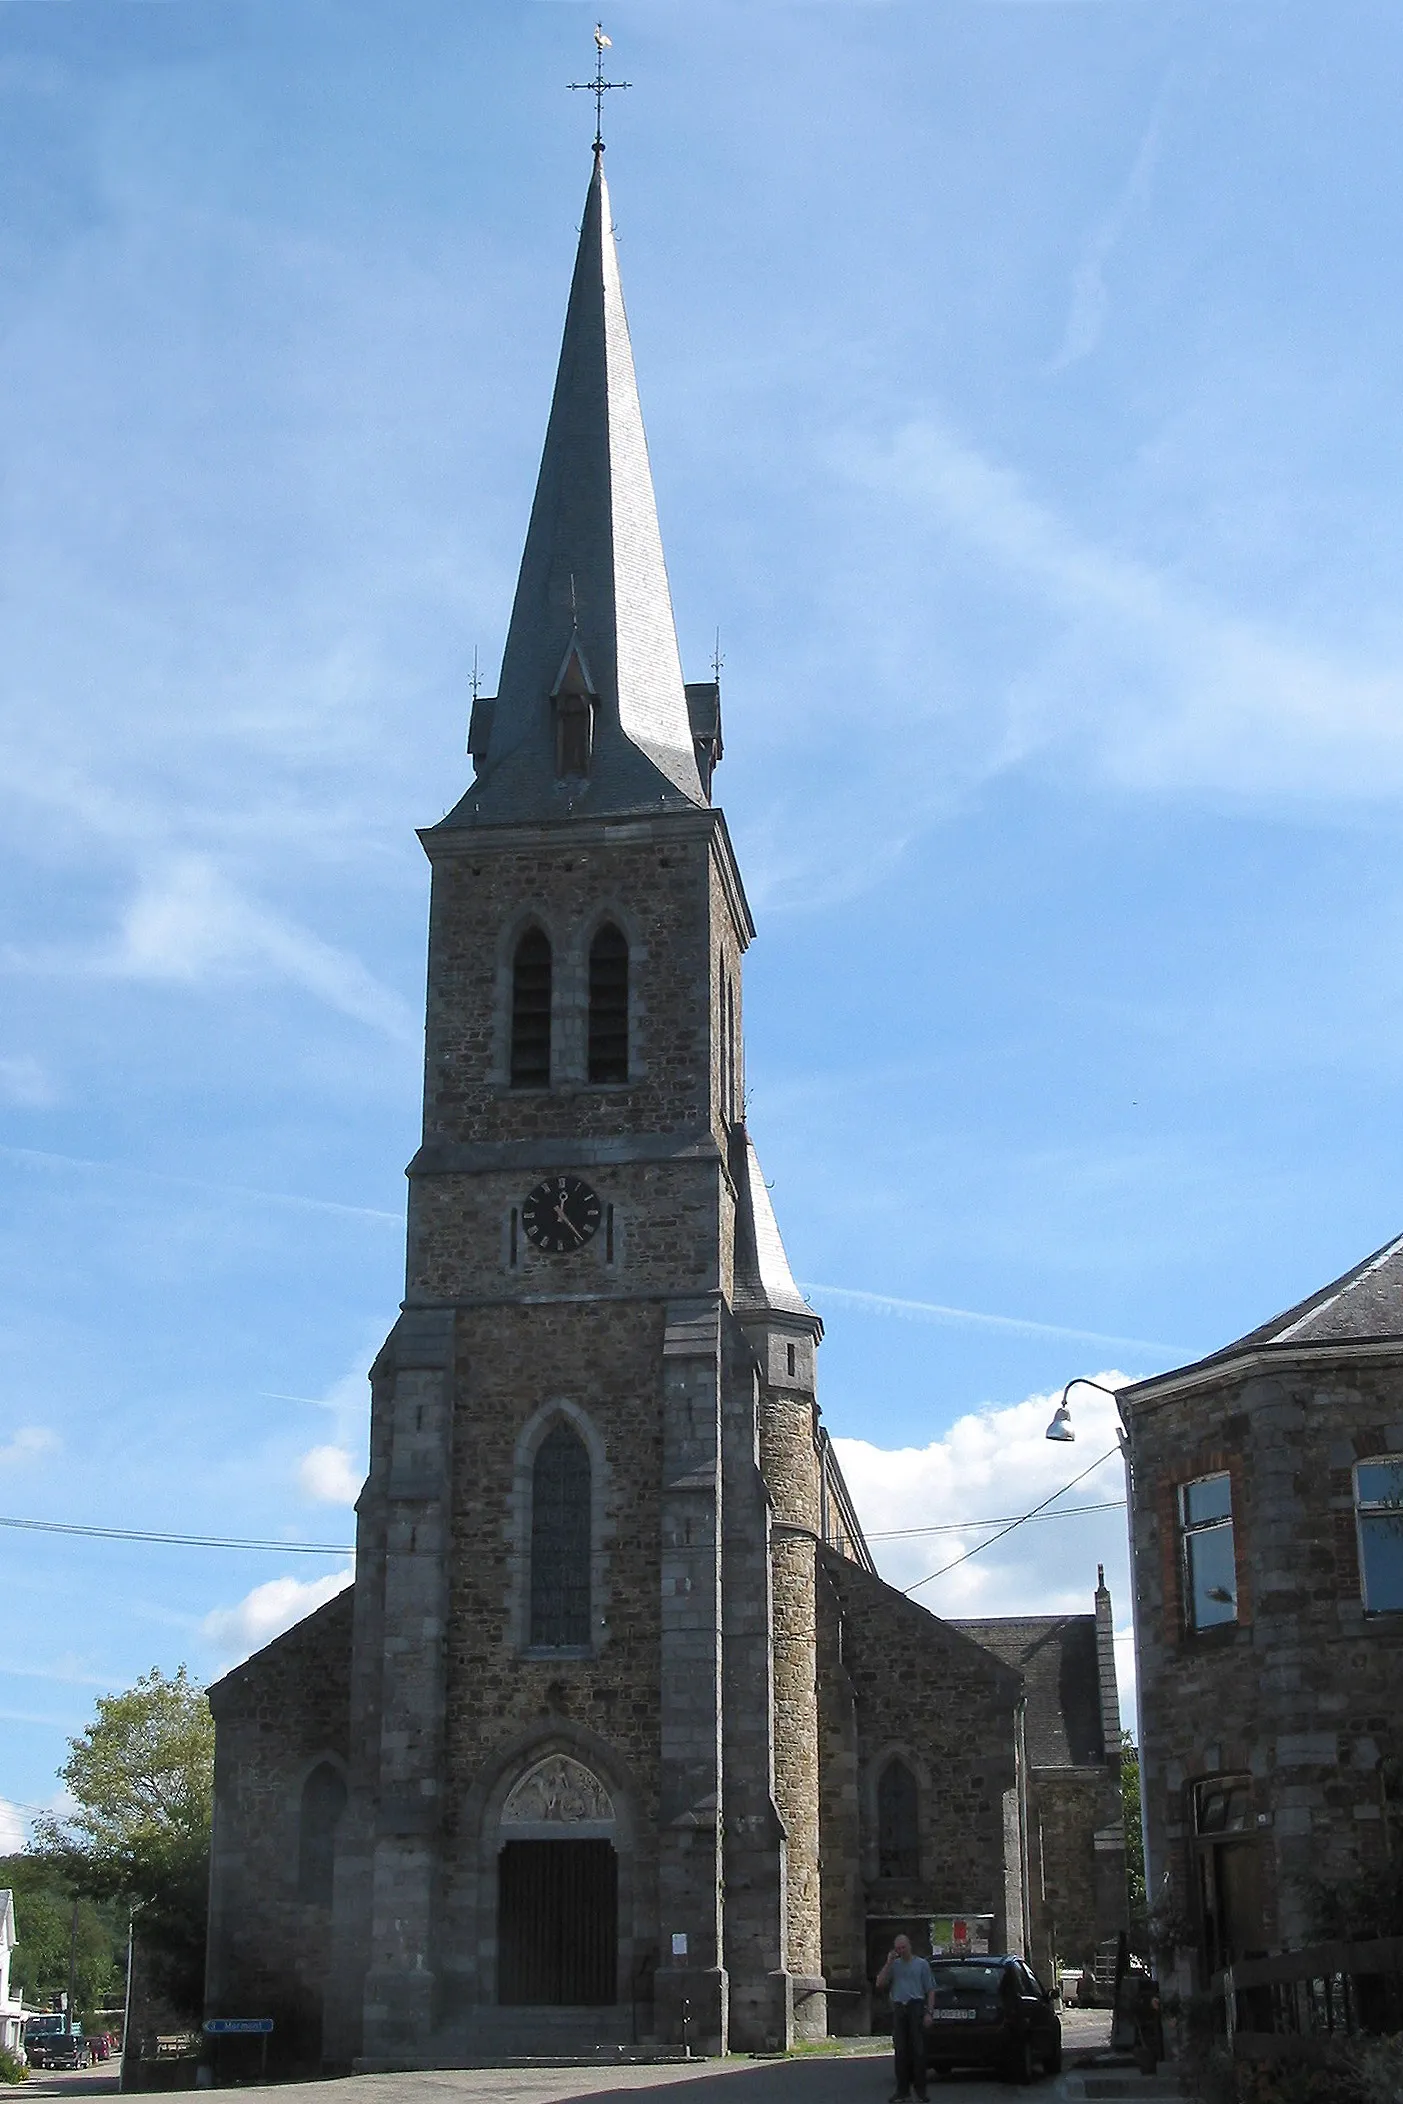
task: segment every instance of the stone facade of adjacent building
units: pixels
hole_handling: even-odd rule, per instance
[[[1319,1886],[1345,1891],[1392,1849],[1403,1726],[1403,1307],[1403,1244],[1395,1243],[1283,1316],[1206,1360],[1120,1391],[1128,1438],[1148,1896],[1163,1963],[1186,1985],[1202,1985],[1232,1959],[1310,1944]]]

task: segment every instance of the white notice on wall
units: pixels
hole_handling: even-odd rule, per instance
[[[688,1954],[688,1938],[686,1933],[673,1933],[671,1937],[671,1953],[674,1958],[685,1958]]]

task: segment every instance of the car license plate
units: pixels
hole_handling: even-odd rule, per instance
[[[932,2012],[934,2020],[938,2021],[961,2020],[975,2020],[977,2013],[974,2009],[956,2008],[954,2009],[937,2009]]]

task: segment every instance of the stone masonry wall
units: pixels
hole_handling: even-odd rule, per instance
[[[1021,1676],[875,1577],[829,1550],[821,1556],[841,1609],[841,1656],[855,1705],[865,1915],[889,1919],[917,1918],[958,1908],[994,1914],[999,1943],[1021,1937],[1021,1924],[1006,1920],[1010,1846],[1005,1833],[1005,1797],[1016,1785],[1016,1711],[1021,1692]],[[906,1759],[920,1783],[920,1876],[915,1880],[878,1879],[875,1787],[881,1767],[892,1752]]]
[[[820,1976],[822,1961],[819,1855],[819,1797],[816,1650],[815,1558],[820,1519],[818,1475],[812,1398],[763,1388],[760,1394],[760,1465],[774,1504],[771,1557],[774,1624],[775,1757],[776,1802],[787,1831],[787,1963],[790,1971],[807,1979]]]
[[[1383,1851],[1380,1759],[1403,1752],[1403,1614],[1364,1616],[1360,1589],[1351,1476],[1354,1461],[1378,1452],[1403,1453],[1403,1358],[1341,1347],[1232,1370],[1178,1395],[1131,1403],[1132,1507],[1149,1888],[1171,1918],[1174,1942],[1198,1942],[1194,1785],[1231,1772],[1250,1777],[1250,1823],[1236,1841],[1256,1851],[1261,1948],[1300,1946],[1311,1938],[1307,1888],[1312,1879],[1339,1880],[1378,1861]],[[1195,1635],[1184,1626],[1177,1486],[1222,1469],[1232,1480],[1238,1620]]]
[[[1033,1771],[1029,1793],[1033,1864],[1032,1947],[1029,1957],[1044,1982],[1050,1982],[1056,1966],[1091,1967],[1098,1943],[1125,1926],[1124,1851],[1098,1848],[1097,1833],[1117,1833],[1121,1822],[1120,1796],[1114,1773],[1108,1769],[1038,1769]],[[1118,1888],[1119,1906],[1106,1904]],[[1102,1858],[1116,1858],[1103,1869]]]
[[[302,1785],[311,1769],[328,1755],[345,1770],[349,1755],[349,1682],[352,1591],[346,1590],[211,1688],[208,1696],[217,1727],[212,1893],[206,1988],[206,2014],[273,2015],[270,2072],[318,2071],[322,2049],[322,2006],[330,1939],[330,1908],[298,1898],[298,1825]]]
[[[665,1310],[655,1301],[492,1307],[463,1312],[459,1319],[447,1688],[442,1972],[460,2003],[492,1997],[494,1982],[480,1967],[483,1924],[495,1900],[479,1833],[470,1823],[469,1808],[481,1805],[483,1776],[501,1759],[527,1765],[533,1738],[604,1742],[632,1797],[627,1812],[641,1841],[631,1873],[640,1904],[656,1871],[645,1837],[655,1829],[658,1805],[660,1374]],[[528,1566],[516,1477],[518,1445],[530,1419],[562,1402],[581,1414],[599,1444],[595,1485],[599,1516],[592,1656],[524,1656],[524,1598]]]
[[[703,811],[624,822],[423,836],[435,863],[430,925],[424,1138],[428,1145],[485,1145],[709,1131],[722,1146],[715,989],[718,955],[736,960],[744,937],[730,903],[734,866],[721,846],[720,813]],[[630,1080],[627,1084],[589,1085],[585,1059],[589,943],[606,917],[618,923],[630,942]],[[511,960],[522,931],[536,923],[553,945],[553,1086],[548,1090],[509,1089]]]

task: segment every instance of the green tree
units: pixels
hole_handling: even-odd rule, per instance
[[[1147,1929],[1147,1905],[1141,1799],[1141,1771],[1138,1751],[1129,1732],[1122,1735],[1120,1783],[1126,1862],[1128,1921],[1132,1940],[1143,1940]]]
[[[213,1785],[214,1730],[203,1692],[182,1665],[172,1678],[154,1669],[125,1693],[99,1698],[94,1723],[70,1744],[70,1756],[59,1772],[77,1806],[68,1819],[39,1821],[36,1838],[44,1858],[76,1892],[94,1900],[116,1901],[135,1912],[140,1941],[158,1962],[172,2000],[196,2009],[201,1999]]]
[[[74,1907],[78,1908],[74,1976],[75,2016],[86,2022],[95,2010],[120,2005],[124,1987],[127,1916],[120,1903],[75,1896],[67,1879],[42,1855],[26,1853],[0,1859],[0,1885],[13,1889],[17,1937],[11,1974],[15,1989],[31,2004],[44,2005],[68,1990]]]

